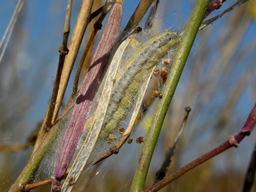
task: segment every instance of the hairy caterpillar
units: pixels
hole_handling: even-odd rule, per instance
[[[120,127],[119,124],[126,118],[129,112],[135,116],[137,115],[132,113],[138,113],[142,100],[137,101],[138,97],[143,98],[141,94],[145,93],[146,86],[154,68],[167,53],[169,50],[174,49],[179,45],[180,39],[180,35],[176,33],[167,30],[153,37],[144,43],[140,44],[133,36],[128,37],[118,48],[110,64],[98,93],[94,101],[94,105],[91,112],[92,116],[90,117],[85,125],[82,136],[84,141],[69,171],[69,173],[62,186],[62,191],[69,191],[72,189],[72,185],[76,182],[79,176],[86,165],[93,149],[97,151],[95,148],[104,148],[108,149],[110,147],[106,144],[106,140],[111,136],[116,135],[118,141],[118,136],[116,133]],[[134,52],[131,57],[124,61],[122,59],[125,55],[127,50],[131,48],[132,47]],[[97,153],[97,157],[101,154]]]

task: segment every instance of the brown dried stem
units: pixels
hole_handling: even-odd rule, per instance
[[[40,182],[30,184],[22,185],[21,184],[20,191],[26,192],[27,191],[29,191],[36,188],[51,184],[53,180],[54,179],[47,179],[49,180],[45,180]]]
[[[54,112],[56,105],[55,105],[60,85],[60,82],[64,63],[66,55],[68,54],[68,47],[67,49],[68,38],[70,31],[70,24],[72,5],[72,0],[68,0],[66,11],[66,15],[63,33],[63,38],[62,45],[59,50],[59,59],[56,77],[52,95],[44,121],[40,131],[34,148],[34,152],[42,142],[47,134],[47,133],[54,123],[56,118],[56,115],[54,115]]]
[[[25,149],[29,147],[29,144],[14,144],[10,145],[0,144],[0,152],[3,153],[10,153],[19,151],[23,149]]]
[[[170,159],[173,157],[174,153],[174,151],[181,135],[183,131],[187,121],[189,114],[191,110],[191,108],[190,107],[186,107],[185,110],[185,115],[182,122],[181,126],[173,144],[169,149],[166,154],[166,156],[160,168],[157,172],[156,174],[155,183],[156,183],[163,179],[165,176],[168,170],[168,168],[172,160]]]
[[[124,30],[124,32],[129,31],[136,28],[143,17],[149,8],[151,4],[152,4],[154,0],[141,0],[136,9],[131,17]]]
[[[63,68],[60,81],[59,89],[57,97],[53,114],[53,119],[56,119],[63,97],[65,92],[70,75],[79,49],[85,31],[90,19],[91,8],[92,6],[93,0],[83,0],[81,4],[80,10],[78,14],[78,15],[74,28],[70,41],[68,48],[69,49],[69,53],[66,57],[65,59]]]

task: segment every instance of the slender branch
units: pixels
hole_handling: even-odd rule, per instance
[[[226,0],[211,0],[211,1],[205,12],[204,18],[208,16],[209,14],[215,10],[220,8],[225,1]]]
[[[154,0],[141,0],[133,14],[130,19],[125,28],[123,32],[123,34],[128,31],[132,30],[136,28],[143,17],[149,8],[151,4],[152,4]]]
[[[200,157],[183,167],[176,171],[176,172],[165,178],[161,181],[155,184],[151,187],[144,191],[144,192],[148,192],[157,191],[165,186],[169,183],[181,176],[192,169],[205,162],[215,156],[223,152],[232,147],[238,147],[239,143],[245,138],[243,137],[250,135],[253,129],[256,124],[256,106],[255,104],[249,115],[245,124],[239,133],[233,136],[230,136],[228,141],[225,142],[221,145],[211,151]]]
[[[2,49],[0,55],[0,62],[2,61],[4,54],[8,44],[14,28],[19,15],[22,9],[24,2],[24,0],[19,0],[17,3],[11,19],[8,25],[0,42],[0,49]],[[4,43],[4,45],[2,48],[3,43]],[[5,44],[4,42],[5,41]]]
[[[52,126],[56,118],[56,115],[54,115],[55,105],[60,85],[60,82],[64,63],[66,55],[68,54],[68,47],[67,49],[68,38],[70,31],[70,24],[72,5],[72,0],[68,0],[67,6],[66,9],[66,14],[64,27],[63,34],[63,38],[62,45],[59,50],[59,59],[56,77],[52,94],[51,98],[46,115],[43,124],[39,133],[38,136],[33,152],[35,152],[44,139],[47,133]]]
[[[56,116],[53,116],[53,113],[59,87],[61,76],[62,71],[66,55],[67,55],[69,51],[67,46],[69,34],[70,32],[70,25],[72,6],[72,0],[68,0],[67,6],[66,9],[66,15],[63,33],[63,38],[62,45],[59,50],[60,55],[59,56],[59,60],[56,78],[55,85],[52,96],[50,104],[49,117],[50,118],[46,120],[46,127],[50,127],[55,121],[56,120]]]
[[[244,3],[248,1],[249,0],[238,0],[238,1],[228,8],[224,10],[221,14],[219,14],[216,16],[207,20],[203,21],[202,24],[199,29],[201,30],[207,26],[207,25],[211,24],[215,21],[220,18],[227,13],[233,10],[236,6],[240,6]],[[209,11],[212,12],[214,10],[219,8],[222,4],[220,6],[219,4],[216,8],[216,5],[211,8],[208,9],[212,11]],[[206,17],[209,13],[204,16]],[[209,7],[211,7],[210,5]]]
[[[40,182],[29,184],[23,185],[20,187],[20,191],[25,191],[23,192],[29,191],[36,188],[51,184],[53,180],[54,179],[47,179],[49,180],[45,180]]]
[[[210,1],[198,0],[193,12],[189,20],[184,33],[179,47],[173,63],[165,86],[163,92],[163,98],[159,102],[157,106],[151,128],[148,132],[146,137],[139,162],[136,171],[130,191],[139,191],[143,190],[148,170],[152,156],[164,119],[173,96],[179,80],[195,38],[204,15],[204,13]]]
[[[93,19],[99,15],[102,11],[103,10],[103,6],[101,7],[92,13],[91,13],[89,21],[90,23],[92,20]]]
[[[159,0],[154,0],[152,4],[152,8],[151,9],[148,17],[146,21],[144,29],[145,31],[150,30],[152,29],[153,23],[157,10],[159,2]]]
[[[78,53],[83,36],[89,22],[90,18],[90,16],[93,0],[83,0],[81,4],[81,6],[78,15],[70,41],[68,48],[69,48],[69,54],[66,56],[60,81],[60,85],[56,101],[53,115],[53,119],[55,119],[57,115],[64,95],[70,75],[72,69],[77,55]]]
[[[169,149],[166,154],[165,160],[163,162],[161,168],[157,171],[156,175],[155,182],[156,183],[163,179],[166,175],[168,168],[171,162],[171,158],[174,154],[174,149],[175,151],[176,146],[181,135],[186,124],[189,114],[191,110],[191,108],[190,107],[186,107],[185,110],[185,115],[183,120],[179,131],[172,146]]]
[[[21,0],[18,0],[17,4],[16,2],[15,10],[14,10],[11,18],[9,22],[7,27],[6,28],[4,33],[0,42],[0,47],[1,49],[4,42],[7,37],[8,35],[9,37],[8,33],[12,33],[11,27],[12,29],[13,27],[11,26],[15,25],[15,23],[17,19],[19,13],[22,9],[23,3],[25,3]]]
[[[27,144],[15,144],[9,145],[1,144],[0,142],[0,153],[11,153],[19,151],[23,149],[26,149],[31,145]]]

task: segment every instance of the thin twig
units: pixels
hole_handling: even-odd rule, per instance
[[[176,146],[181,135],[186,124],[189,114],[191,110],[191,108],[190,107],[186,107],[185,110],[185,115],[183,120],[179,131],[172,146],[169,149],[166,154],[165,160],[163,162],[161,168],[157,171],[156,175],[155,182],[156,183],[163,179],[165,176],[168,170],[168,168],[171,162],[171,158],[174,154],[174,149],[175,151]]]
[[[81,5],[75,25],[71,36],[68,48],[69,49],[69,53],[65,58],[62,74],[61,73],[60,85],[56,101],[53,115],[53,119],[55,119],[57,115],[64,95],[70,75],[72,69],[82,40],[84,33],[89,22],[92,4],[94,0],[83,0],[81,4]]]
[[[99,15],[102,11],[104,6],[101,7],[92,13],[91,14],[89,20],[90,23],[92,20],[93,19]]]
[[[73,102],[72,98],[70,98],[65,106],[62,110],[60,114],[58,116],[56,120],[57,121],[63,117],[70,108],[72,108],[74,103]],[[102,12],[103,6],[101,7],[92,13],[91,13],[89,21],[90,22]],[[90,63],[92,56],[91,57],[92,53],[92,49],[90,49],[89,52],[90,52],[90,56],[87,57],[86,62]],[[93,6],[97,6],[97,3],[102,3],[99,1],[95,1],[97,2],[93,4]],[[87,32],[91,31],[89,27],[89,31]],[[87,70],[88,69],[84,70],[87,71]]]
[[[120,36],[122,36],[128,31],[130,31],[136,28],[143,17],[145,13],[146,13],[150,6],[153,2],[155,0],[141,0],[133,14],[130,19],[125,28],[123,32]]]
[[[56,101],[60,85],[60,82],[64,63],[66,55],[68,54],[68,47],[67,49],[68,38],[70,31],[70,24],[72,5],[72,0],[68,0],[67,6],[66,9],[66,14],[64,27],[63,34],[63,38],[62,45],[59,50],[59,59],[56,77],[52,94],[51,98],[46,115],[43,124],[39,133],[38,136],[33,152],[35,152],[40,144],[41,144],[47,134],[47,133],[52,126],[53,123],[55,122],[56,116],[54,113],[56,105]]]
[[[52,183],[53,179],[47,179],[49,180],[45,180],[40,182],[30,184],[22,185],[20,187],[20,191],[25,192],[27,192],[33,189],[44,186],[48,185]]]
[[[206,17],[212,12],[217,9],[219,9],[226,0],[211,0],[211,1],[205,12],[204,19]]]
[[[249,0],[239,0],[231,6],[225,10],[220,14],[219,14],[216,16],[207,20],[203,21],[201,26],[200,26],[199,30],[201,30],[206,27],[206,26],[211,24],[215,21],[220,18],[227,13],[233,10],[236,6],[240,6],[244,3],[248,1]]]
[[[243,137],[250,135],[253,129],[256,124],[256,106],[255,104],[249,115],[244,126],[241,129],[240,133],[237,134],[229,137],[228,141],[227,141],[221,145],[209,152],[200,157],[183,167],[178,170],[174,173],[165,178],[144,191],[145,192],[158,191],[169,183],[181,176],[192,169],[205,162],[215,156],[223,152],[232,147],[238,147],[239,143],[245,138]]]
[[[42,122],[41,122],[37,124],[35,128],[30,134],[27,139],[26,143],[24,144],[11,144],[13,145],[0,144],[0,153],[11,153],[26,149],[30,147],[31,146],[33,146],[37,138],[38,133],[42,125]]]
[[[26,149],[30,146],[27,144],[11,144],[13,145],[0,144],[0,153],[11,153],[19,151],[25,149]]]
[[[10,37],[11,37],[12,33],[15,26],[18,16],[21,10],[22,10],[22,7],[23,7],[24,1],[23,0],[20,0],[17,3],[11,19],[7,27],[4,34],[1,40],[1,42],[0,42],[0,48],[2,48],[2,51],[0,55],[0,63],[2,61],[2,58],[3,58],[6,48],[8,44],[9,43]],[[4,43],[4,47],[2,48],[3,43]],[[6,39],[6,42],[5,39]],[[5,40],[5,43],[4,43]],[[8,36],[6,37],[6,36]]]
[[[145,24],[144,30],[146,31],[152,29],[153,23],[153,21],[155,17],[157,10],[159,2],[159,0],[154,0],[152,4],[152,8],[151,9],[148,17]]]
[[[70,31],[71,9],[72,11],[72,0],[68,0],[66,11],[66,16],[63,34],[63,38],[62,45],[59,50],[59,60],[55,83],[53,92],[50,104],[49,117],[48,122],[46,119],[46,126],[48,127],[52,125],[55,121],[56,115],[53,119],[52,117],[56,100],[57,94],[59,89],[59,85],[62,71],[66,55],[68,54],[68,50],[69,51],[67,47],[68,39]]]

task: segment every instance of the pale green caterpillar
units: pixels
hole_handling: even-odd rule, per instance
[[[69,171],[69,173],[62,186],[62,191],[70,191],[72,188],[72,184],[76,182],[79,176],[87,163],[88,160],[96,143],[97,139],[100,133],[99,141],[106,141],[112,134],[114,132],[120,128],[119,124],[124,120],[134,104],[136,103],[136,106],[133,112],[138,113],[140,107],[143,99],[140,99],[137,103],[136,99],[140,98],[143,98],[143,95],[137,95],[145,92],[140,90],[146,90],[147,83],[151,76],[153,69],[166,54],[169,50],[174,49],[179,45],[180,39],[180,35],[174,32],[168,31],[164,31],[164,32],[153,37],[144,43],[142,45],[133,38],[133,36],[128,37],[118,48],[114,55],[95,99],[94,100],[94,105],[92,108],[91,115],[86,124],[82,136],[84,141]],[[134,47],[135,44],[135,53],[123,64],[121,64],[122,57],[125,57],[125,50],[129,47]],[[132,114],[133,118],[137,114]]]
[[[133,57],[128,60],[119,71],[116,77],[116,82],[114,86],[107,112],[104,122],[104,126],[100,136],[103,137],[107,137],[112,130],[117,129],[120,122],[126,118],[127,111],[131,108],[133,104],[137,94],[142,85],[149,77],[153,69],[166,54],[170,49],[175,48],[179,44],[180,40],[180,36],[176,33],[169,31],[164,32],[155,36],[146,42],[134,53]]]

